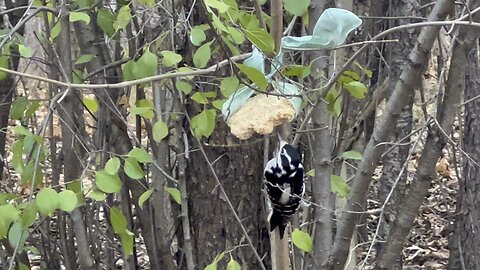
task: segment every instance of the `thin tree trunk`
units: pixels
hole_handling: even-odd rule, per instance
[[[427,27],[422,30],[415,46],[409,57],[409,64],[405,66],[399,80],[387,105],[385,113],[382,116],[381,122],[377,125],[371,138],[364,152],[363,159],[359,165],[352,187],[349,199],[344,213],[339,223],[334,245],[333,255],[330,264],[331,268],[336,269],[343,269],[350,250],[350,241],[352,237],[359,214],[356,213],[363,211],[362,205],[364,204],[373,173],[386,146],[378,144],[387,140],[391,130],[391,125],[396,123],[399,114],[408,102],[408,97],[415,87],[423,70],[429,56],[429,52],[438,34],[440,27]],[[453,2],[449,0],[438,0],[428,20],[433,21],[444,20],[453,6]]]
[[[82,163],[85,159],[85,149],[82,149],[82,143],[79,143],[77,137],[81,137],[85,132],[85,125],[83,115],[83,108],[79,99],[80,93],[75,89],[64,89],[65,93],[65,98],[58,104],[59,110],[59,114],[61,118],[63,163],[64,167],[64,178],[66,182],[70,182],[80,177],[82,173],[83,169]],[[90,249],[85,222],[85,218],[81,206],[72,211],[71,216],[76,239],[79,263],[83,269],[95,269],[94,261]],[[72,82],[72,65],[73,67],[71,52],[70,23],[67,14],[67,6],[62,7],[64,15],[60,19],[62,29],[57,41],[57,49],[60,63],[61,77],[68,82]]]
[[[333,208],[331,197],[330,179],[332,172],[331,155],[332,149],[331,128],[332,120],[325,104],[321,103],[313,110],[313,123],[312,127],[315,131],[312,134],[315,141],[312,154],[313,160],[313,167],[316,173],[312,185],[312,197],[315,203],[322,207],[314,207],[313,217],[315,220],[315,229],[313,233],[314,247],[311,259],[312,267],[316,269],[322,269],[327,263],[332,248],[333,232],[332,228],[333,224],[332,216]],[[332,3],[328,0],[316,0],[311,2],[311,7],[309,11],[310,17],[308,32],[312,33],[315,26],[316,22],[325,9]],[[316,59],[321,56],[325,56],[325,53],[311,53],[309,56],[310,61],[317,60],[311,70],[317,73],[324,72],[328,72],[327,61]],[[312,88],[318,87],[318,85],[313,85]],[[320,83],[318,81],[313,83]]]
[[[463,176],[459,180],[460,186],[458,194],[455,224],[454,226],[455,230],[449,240],[450,256],[448,267],[449,270],[464,269],[476,269],[480,264],[480,236],[478,233],[480,226],[480,210],[479,206],[480,178],[480,173],[478,165],[473,163],[480,161],[480,142],[479,138],[480,122],[480,99],[476,98],[465,105],[465,111],[464,122],[465,128],[463,141],[464,149],[468,154],[470,158],[464,157]],[[480,94],[480,72],[478,68],[480,64],[479,59],[478,50],[473,50],[468,53],[467,59],[468,69],[466,79],[466,83],[464,100],[470,100]]]
[[[380,178],[380,186],[378,194],[382,205],[385,201],[392,188],[404,162],[408,157],[410,145],[403,143],[411,141],[408,139],[394,148],[385,155],[382,162],[383,166],[382,174]],[[400,76],[401,69],[407,61],[408,54],[413,48],[413,44],[417,31],[405,31],[393,34],[391,38],[400,40],[400,43],[395,43],[390,46],[386,57],[389,62],[389,76],[395,83]],[[390,228],[398,213],[398,207],[401,203],[405,193],[405,186],[407,178],[407,173],[405,170],[396,186],[394,192],[388,202],[384,214],[384,222],[380,225],[381,227],[379,234],[380,239],[384,239],[389,235]],[[400,114],[398,120],[395,131],[390,138],[391,142],[398,142],[410,134],[412,127],[412,115],[413,93],[411,93],[407,104]],[[390,8],[391,16],[410,16],[415,15],[415,8],[419,6],[416,0],[409,0],[407,1],[391,1]],[[402,254],[398,253],[392,269],[402,269]],[[410,23],[410,19],[398,20],[398,26]],[[377,244],[377,252],[381,251],[383,243]],[[395,86],[391,83],[390,90]],[[397,25],[389,25],[392,27]],[[390,22],[397,22],[396,20]]]

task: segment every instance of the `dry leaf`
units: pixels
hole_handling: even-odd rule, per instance
[[[450,178],[451,176],[451,174],[448,161],[447,160],[445,157],[443,157],[437,162],[436,166],[436,170],[437,174],[441,176],[446,178]]]

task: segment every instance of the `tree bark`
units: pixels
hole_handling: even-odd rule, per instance
[[[65,93],[65,97],[62,102],[58,102],[59,114],[61,118],[63,166],[64,172],[64,178],[66,182],[70,182],[81,177],[85,165],[81,163],[85,160],[85,149],[82,148],[82,142],[79,142],[78,138],[85,134],[85,123],[83,113],[83,106],[79,99],[80,94],[77,89],[64,89]],[[57,40],[57,50],[59,58],[59,65],[62,73],[61,76],[66,82],[72,82],[72,61],[71,48],[72,44],[70,36],[70,23],[68,17],[68,13],[67,6],[62,6],[62,13],[64,14],[60,19],[62,29]],[[71,218],[74,229],[77,246],[79,264],[84,269],[94,269],[95,265],[91,253],[89,240],[85,223],[85,218],[81,206],[72,211]]]
[[[395,182],[403,164],[408,157],[410,145],[405,143],[410,141],[410,137],[387,153],[382,160],[383,167],[382,174],[380,178],[379,197],[382,206],[395,183]],[[396,82],[400,76],[401,69],[408,60],[408,54],[413,48],[413,42],[415,35],[418,31],[405,31],[392,34],[391,39],[398,39],[400,42],[392,44],[387,47],[387,60],[389,63],[389,77],[392,78],[391,82]],[[388,236],[391,226],[395,219],[398,213],[398,207],[402,202],[405,192],[405,186],[407,178],[406,169],[396,186],[394,191],[386,206],[384,214],[384,221],[381,225],[379,235],[380,239],[384,239]],[[389,139],[393,142],[398,142],[410,134],[412,127],[412,115],[413,93],[409,93],[407,104],[399,115],[396,127]],[[389,10],[392,16],[411,16],[416,14],[416,8],[418,4],[416,0],[409,0],[407,1],[391,1]],[[411,19],[391,20],[390,27],[411,23]],[[402,254],[398,253],[392,269],[402,269]],[[377,252],[380,253],[384,243],[377,244]],[[391,83],[389,89],[393,89],[395,84]]]
[[[315,130],[312,134],[314,141],[312,157],[313,157],[313,167],[316,173],[312,183],[312,200],[321,207],[315,207],[313,211],[313,216],[315,224],[315,229],[313,233],[314,245],[313,253],[311,255],[311,267],[317,269],[321,269],[326,266],[332,246],[333,224],[333,203],[330,185],[330,178],[332,174],[332,163],[331,159],[332,149],[332,140],[331,135],[332,125],[332,119],[326,105],[322,103],[313,108],[312,128]],[[310,17],[308,32],[312,33],[318,19],[326,8],[332,3],[328,0],[317,0],[311,2],[311,7],[309,11]],[[309,60],[312,61],[316,59],[312,68],[313,72],[318,73],[324,72],[328,73],[328,64],[325,60],[317,59],[321,56],[326,56],[325,52],[309,53]],[[311,88],[317,88],[320,81],[315,79]]]
[[[231,201],[258,253],[262,258],[268,252],[269,244],[268,240],[267,215],[262,209],[263,169],[262,155],[263,151],[261,141],[254,142],[248,141],[229,147],[231,140],[228,136],[229,131],[225,124],[216,123],[215,133],[210,136],[208,145],[204,145],[206,154],[212,162],[216,173],[229,197],[225,198],[219,188],[212,173],[209,169],[208,164],[202,154],[198,151],[191,153],[188,161],[186,173],[187,177],[187,188],[189,196],[190,218],[191,222],[194,253],[197,259],[197,268],[202,269],[213,261],[216,256],[229,249],[235,248],[231,254],[242,265],[242,269],[260,269],[260,266],[250,247],[245,246],[246,242],[245,237],[237,221],[232,214],[226,202],[228,198]],[[197,144],[190,140],[189,144],[192,146]]]
[[[480,265],[480,236],[477,232],[480,227],[480,208],[478,208],[480,195],[480,169],[477,164],[473,164],[470,158],[475,161],[480,160],[480,121],[479,117],[480,113],[480,99],[475,99],[465,104],[464,125],[464,136],[463,141],[464,149],[471,158],[464,157],[463,175],[459,179],[460,189],[459,187],[456,213],[455,217],[454,234],[449,238],[450,254],[448,269],[452,270],[457,269],[477,269]],[[469,52],[466,60],[468,65],[464,100],[470,100],[480,94],[480,72],[478,68],[480,63],[478,59],[478,52],[476,49]]]

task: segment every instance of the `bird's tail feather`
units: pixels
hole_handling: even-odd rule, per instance
[[[279,228],[280,238],[281,239],[283,239],[284,234],[286,227],[287,221],[285,217],[281,215],[281,213],[277,211],[273,210],[272,215],[271,213],[269,221],[270,225],[270,231],[272,231],[277,227]]]

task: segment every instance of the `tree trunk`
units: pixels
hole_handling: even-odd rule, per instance
[[[460,186],[458,195],[455,225],[454,233],[449,240],[450,252],[450,257],[448,269],[477,269],[480,265],[480,236],[477,231],[480,227],[480,209],[478,206],[480,202],[480,169],[477,164],[473,164],[469,158],[464,157],[463,176],[459,180]],[[480,159],[480,99],[475,99],[465,104],[464,127],[464,137],[463,139],[464,149],[472,159],[478,162]],[[480,76],[478,54],[478,50],[472,50],[468,55],[467,60],[468,66],[464,100],[468,100],[480,94]]]
[[[267,215],[262,208],[263,170],[262,142],[252,140],[229,146],[227,137],[229,132],[225,124],[217,125],[216,132],[210,137],[208,145],[204,145],[205,151],[228,197],[224,197],[204,157],[200,151],[191,153],[187,166],[187,188],[189,196],[190,218],[191,222],[194,253],[197,259],[197,269],[202,269],[214,261],[215,257],[225,251],[234,249],[230,254],[242,265],[242,269],[261,269],[259,264],[247,242],[243,232],[225,200],[230,200],[248,233],[258,254],[262,257],[268,252],[269,244],[268,240]],[[192,139],[190,145],[196,145]],[[224,258],[223,262],[229,260]]]
[[[383,204],[391,190],[409,153],[410,144],[404,144],[410,141],[409,137],[399,145],[395,147],[385,155],[382,161],[383,167],[382,173],[380,180],[379,196],[381,204]],[[413,47],[415,35],[418,31],[402,31],[392,35],[391,39],[398,39],[400,42],[392,44],[387,49],[387,59],[389,62],[389,75],[391,81],[389,89],[393,89],[395,83],[400,76],[401,70],[408,58],[408,53]],[[379,239],[385,239],[389,233],[391,225],[398,213],[398,207],[401,203],[405,193],[405,185],[407,178],[407,171],[405,170],[395,188],[394,192],[388,202],[384,214],[384,221],[379,232]],[[398,142],[408,135],[412,129],[412,115],[413,93],[409,93],[408,102],[406,106],[399,115],[397,124],[394,132],[390,137],[390,142]],[[389,10],[392,16],[411,16],[415,14],[415,10],[418,5],[417,0],[409,0],[407,1],[391,1]],[[402,255],[400,252],[392,269],[402,269]],[[397,23],[388,26],[390,27],[411,23],[411,19],[392,20]],[[381,252],[382,242],[377,247],[377,252]]]

